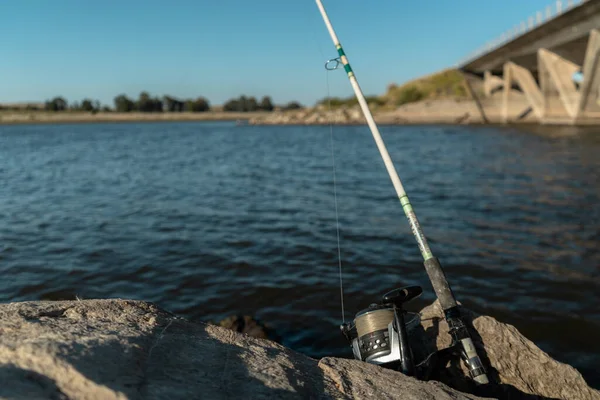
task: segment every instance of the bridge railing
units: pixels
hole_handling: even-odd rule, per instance
[[[457,64],[459,67],[467,64],[483,55],[492,51],[540,26],[574,8],[590,0],[557,0],[542,11],[539,11],[525,20],[506,31],[496,38],[489,41],[485,44],[461,59]]]

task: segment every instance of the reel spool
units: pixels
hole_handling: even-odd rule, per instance
[[[373,304],[357,313],[352,324],[343,324],[340,329],[351,343],[354,357],[359,360],[389,368],[398,369],[408,375],[414,375],[414,366],[412,354],[408,342],[407,329],[411,329],[421,322],[418,314],[411,313],[412,316],[406,324],[405,318],[407,313],[401,308],[403,304],[421,295],[423,289],[418,286],[411,286],[391,291],[384,295],[381,302]]]

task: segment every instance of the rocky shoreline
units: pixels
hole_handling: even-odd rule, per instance
[[[420,381],[397,372],[354,360],[327,357],[320,360],[311,359],[270,340],[256,338],[217,326],[186,320],[143,301],[113,299],[99,300],[12,303],[0,305],[0,382],[0,397],[10,399],[24,398],[73,399],[182,399],[196,398],[217,399],[249,398],[254,399],[470,399],[487,398],[534,399],[600,399],[600,392],[589,387],[579,372],[570,366],[556,361],[523,336],[512,326],[464,310],[468,323],[475,327],[474,339],[493,383],[484,387],[473,387],[460,363],[451,362],[449,368],[442,368],[428,381]],[[449,345],[448,327],[437,302],[421,310],[421,325],[415,328],[413,349],[418,360],[430,351]]]
[[[478,105],[475,101],[467,99],[438,99],[410,103],[394,109],[384,108],[373,108],[372,112],[375,120],[378,124],[389,125],[428,124],[479,124],[502,123],[501,106],[499,99],[491,99],[482,104]],[[351,107],[339,107],[331,110],[324,106],[292,111],[282,111],[256,116],[249,119],[248,123],[254,125],[348,125],[367,124],[358,105]],[[525,117],[520,123],[536,123],[535,118]],[[515,105],[516,110],[522,105]],[[511,114],[518,111],[510,110]],[[481,110],[479,106],[483,108],[483,116]]]

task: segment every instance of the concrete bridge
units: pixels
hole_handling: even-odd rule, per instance
[[[559,1],[516,27],[503,34],[459,63],[459,69],[472,79],[477,76],[483,80],[483,91],[474,91],[484,120],[496,119],[485,116],[486,108],[480,104],[488,104],[495,96],[501,108],[500,119],[504,122],[518,122],[528,116],[546,124],[600,124],[600,0]]]

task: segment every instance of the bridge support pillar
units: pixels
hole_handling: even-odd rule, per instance
[[[497,76],[492,75],[490,71],[484,71],[484,93],[486,97],[490,97],[495,91],[502,88],[504,84],[503,79]]]
[[[577,119],[596,119],[600,118],[600,31],[594,28],[590,33],[584,63],[582,70],[583,76],[583,81],[580,88],[580,95],[577,110]]]
[[[509,123],[509,106],[512,83],[513,78],[512,75],[512,70],[506,63],[503,68],[504,86],[502,108],[502,117],[503,123]]]
[[[508,62],[504,64],[504,86],[503,109],[503,120],[505,123],[509,122],[509,115],[511,111],[510,95],[513,84],[515,82],[524,94],[529,104],[530,108],[541,122],[543,117],[544,105],[544,98],[533,76],[530,71],[512,62]]]
[[[544,98],[544,109],[543,114],[545,120],[554,120],[558,119],[568,123],[572,123],[576,117],[580,96],[573,78],[574,74],[580,70],[580,66],[573,63],[546,49],[539,49],[537,54],[538,58],[538,68],[540,79],[541,90]]]

